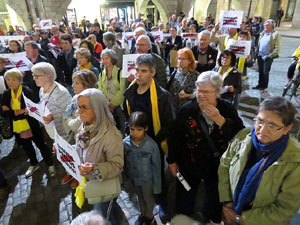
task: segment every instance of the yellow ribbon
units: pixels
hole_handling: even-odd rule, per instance
[[[244,65],[245,67],[246,58],[239,58],[238,65],[238,69],[243,75]]]
[[[155,135],[157,135],[161,128],[160,118],[159,116],[158,103],[156,87],[154,79],[153,78],[150,87],[150,98],[151,102],[152,110],[153,126]],[[161,142],[161,147],[165,154],[168,155],[168,148],[167,141],[166,139]],[[131,112],[129,104],[127,100],[126,99],[126,103],[129,116]],[[134,80],[130,85],[129,87],[136,83],[136,80]]]
[[[21,119],[23,120],[18,120],[14,121],[13,119],[13,132],[18,133],[22,133],[20,132],[26,131],[31,129],[27,120],[25,119]],[[21,97],[22,91],[22,85],[20,85],[17,92],[16,97],[14,92],[11,88],[12,107],[11,106],[12,110],[20,110],[21,108],[21,103],[19,100],[20,95]]]
[[[91,63],[89,62],[84,66],[80,66],[80,70],[86,69],[90,69],[91,65]]]
[[[86,179],[83,175],[82,177],[82,183],[83,183],[82,185],[80,184],[77,186],[76,191],[74,195],[76,197],[75,200],[76,205],[81,209],[85,201],[85,195],[84,191],[85,193],[84,187],[86,183]]]

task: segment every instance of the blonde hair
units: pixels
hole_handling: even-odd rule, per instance
[[[20,70],[16,68],[13,68],[11,69],[6,72],[5,71],[4,78],[7,79],[9,77],[17,78],[21,83],[23,80],[23,76]]]
[[[97,77],[96,77],[95,73],[88,69],[82,69],[84,70],[80,70],[74,73],[73,72],[72,79],[73,81],[75,78],[79,79],[80,83],[84,86],[85,89],[90,88],[95,88],[96,86],[97,81]]]
[[[84,57],[89,60],[91,57],[92,56],[89,50],[85,48],[80,47],[82,48],[80,48],[75,51],[76,59],[78,55],[80,55]]]

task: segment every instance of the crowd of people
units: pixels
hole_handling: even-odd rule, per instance
[[[128,25],[113,17],[105,28],[97,22],[93,24],[84,18],[78,28],[73,21],[70,26],[52,24],[51,30],[44,30],[35,25],[30,35],[18,26],[18,34],[24,35],[23,42],[11,39],[3,53],[16,53],[24,51],[33,65],[30,71],[22,72],[15,68],[5,69],[5,59],[0,58],[0,75],[4,77],[7,88],[1,96],[1,120],[8,120],[7,129],[11,129],[19,146],[24,149],[31,163],[25,174],[26,178],[31,177],[39,168],[32,142],[38,147],[48,168],[49,177],[56,177],[56,171],[51,154],[55,128],[58,134],[75,147],[81,161],[79,171],[86,181],[86,197],[91,205],[113,224],[119,224],[116,199],[121,187],[128,191],[133,190],[138,197],[140,214],[135,224],[154,224],[153,208],[158,203],[160,220],[165,223],[179,213],[205,224],[237,224],[248,225],[267,224],[278,225],[287,224],[296,213],[300,205],[300,165],[300,144],[288,134],[294,122],[296,110],[290,102],[281,97],[270,97],[261,102],[253,128],[245,128],[237,112],[242,90],[242,81],[247,79],[247,68],[257,62],[259,75],[257,86],[252,88],[263,91],[268,88],[269,74],[273,60],[279,56],[281,43],[279,34],[274,30],[275,22],[269,19],[262,23],[262,19],[245,17],[239,29],[233,28],[224,29],[211,15],[204,19],[202,27],[194,18],[187,19],[184,14],[172,15],[167,23],[161,22],[155,27],[147,19],[143,20],[141,14]],[[247,58],[237,57],[235,53],[226,48],[229,40],[252,40],[251,52]],[[29,115],[24,102],[24,96],[41,105],[43,112],[44,127]],[[126,78],[122,76],[122,62],[124,54],[139,54],[135,64],[136,73]],[[202,212],[195,212],[196,195],[200,185],[205,187]],[[4,175],[0,172],[0,198],[6,199],[9,188]],[[171,209],[168,199],[172,179],[176,184],[175,209]],[[71,188],[81,188],[79,182],[67,173],[60,183],[65,184],[71,181]],[[150,31],[161,31],[171,34],[160,42],[154,39]],[[134,39],[130,49],[127,41],[122,36],[121,32],[134,32]],[[105,195],[99,191],[105,183],[109,194]],[[81,44],[73,47],[73,39],[81,38]],[[182,38],[183,33],[197,34],[195,39],[191,36]],[[16,35],[12,25],[6,35]]]

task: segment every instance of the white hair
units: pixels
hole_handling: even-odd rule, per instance
[[[207,83],[211,84],[214,88],[216,90],[221,90],[223,83],[223,81],[219,73],[218,73],[214,71],[205,71],[207,72],[202,72],[198,77],[196,83],[196,85],[203,83]]]
[[[139,27],[135,29],[134,32],[135,34],[138,33],[146,34],[147,33],[145,29],[143,27]]]
[[[43,74],[40,74],[45,76],[47,75],[50,75],[50,79],[53,83],[54,82],[57,76],[56,72],[54,68],[50,63],[45,62],[41,62],[36,64],[31,68],[31,70],[34,74],[36,70],[37,71],[38,71]]]
[[[147,35],[140,35],[137,40],[137,41],[141,39],[146,39],[151,47],[151,42],[149,36]]]
[[[198,41],[202,35],[209,35],[210,40],[211,38],[211,32],[208,30],[205,30],[201,31],[198,35]]]

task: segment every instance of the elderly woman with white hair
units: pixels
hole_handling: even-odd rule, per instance
[[[81,175],[87,179],[86,191],[86,195],[90,203],[88,188],[89,181],[104,182],[107,180],[114,178],[119,179],[121,174],[124,163],[124,149],[121,134],[115,126],[115,122],[107,104],[105,96],[97,89],[92,88],[90,89],[86,89],[78,95],[78,112],[83,125],[79,129],[76,141],[76,150],[80,156],[81,162],[79,168]],[[93,201],[94,209],[102,211],[102,215],[106,218],[107,209],[110,201],[98,203]],[[104,194],[96,190],[93,190],[100,199]],[[114,219],[114,216],[110,218]]]
[[[103,41],[107,48],[110,49],[114,50],[118,58],[117,64],[116,65],[117,67],[122,69],[123,61],[123,57],[124,53],[122,49],[116,43],[116,38],[114,33],[111,32],[107,32],[103,34]]]
[[[56,72],[53,66],[50,63],[42,62],[34,65],[31,69],[33,73],[33,78],[35,81],[37,86],[40,87],[40,103],[44,111],[44,115],[43,117],[45,124],[45,128],[50,138],[54,140],[54,129],[53,124],[56,130],[60,136],[66,139],[68,135],[63,125],[63,116],[65,112],[67,107],[71,102],[72,98],[67,89],[59,83],[55,82],[56,76]]]
[[[102,91],[106,98],[107,99],[109,108],[113,115],[116,122],[118,128],[124,136],[125,134],[125,123],[126,119],[124,114],[122,110],[124,106],[122,106],[124,99],[123,95],[126,89],[125,79],[122,77],[122,73],[121,69],[116,66],[118,58],[114,50],[110,49],[105,49],[102,53],[101,58],[102,56],[102,62],[104,66],[104,69],[99,80],[98,89]]]
[[[218,174],[217,172],[221,155],[225,152],[229,142],[237,132],[243,128],[243,122],[239,117],[237,112],[230,103],[219,98],[222,85],[222,78],[217,72],[207,71],[198,76],[196,83],[196,98],[184,105],[180,110],[175,121],[170,138],[168,141],[169,147],[169,154],[167,160],[171,172],[175,177],[178,170],[190,186],[191,190],[187,191],[181,183],[177,179],[176,202],[176,213],[189,216],[193,215],[197,190],[201,180],[204,180],[204,184],[206,192],[204,201],[203,212],[202,212],[205,222],[213,221],[215,223],[221,223],[222,206],[219,202],[218,183]]]

